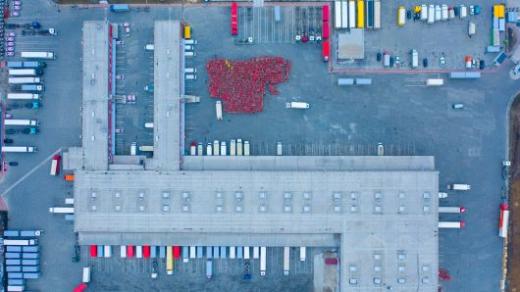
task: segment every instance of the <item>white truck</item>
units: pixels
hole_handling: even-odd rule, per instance
[[[36,245],[38,244],[38,240],[36,239],[4,239],[3,241],[3,245],[8,246],[29,246]]]
[[[21,119],[6,119],[3,123],[7,126],[38,126],[39,124],[37,120]]]
[[[440,86],[444,85],[444,79],[440,78],[430,78],[426,80],[426,86]]]
[[[6,146],[2,147],[2,152],[7,153],[30,153],[37,152],[37,148],[32,146]]]
[[[82,282],[85,283],[89,283],[91,278],[90,273],[90,267],[84,267],[83,269],[82,278]]]
[[[288,247],[284,247],[283,254],[283,272],[285,276],[289,275],[290,263],[290,248]]]
[[[236,155],[238,156],[242,156],[243,154],[243,144],[242,139],[237,139],[236,142]]]
[[[244,141],[244,156],[250,156],[250,145],[249,141]]]
[[[427,21],[428,24],[433,24],[435,21],[435,6],[432,4],[428,6],[428,10]]]
[[[471,37],[476,34],[476,25],[475,23],[470,21],[468,24],[468,36]]]
[[[460,229],[464,227],[464,221],[439,221],[438,224],[438,228],[441,229]]]
[[[50,207],[49,210],[50,213],[59,214],[74,214],[74,207]]]
[[[302,246],[301,248],[300,246],[300,261],[305,261],[306,257],[306,247]]]
[[[438,212],[441,213],[459,214],[463,213],[467,210],[462,206],[458,207],[454,206],[456,207],[438,207]]]
[[[266,274],[266,261],[267,257],[266,252],[266,247],[260,247],[260,274],[261,276],[265,276]]]
[[[456,184],[451,184],[447,185],[448,190],[465,191],[467,191],[471,189],[471,185],[467,184],[460,184],[454,183]]]
[[[310,108],[310,104],[306,102],[290,102],[286,103],[286,108],[297,109],[306,109]]]
[[[41,70],[32,68],[25,68],[23,69],[8,69],[10,70],[8,72],[9,76],[36,76],[41,75]]]
[[[410,53],[411,55],[411,61],[412,59],[411,65],[414,69],[418,67],[419,65],[419,59],[417,50],[413,49],[412,49]]]
[[[11,77],[9,78],[8,79],[8,83],[11,84],[26,84],[39,83],[41,82],[41,78],[37,77]]]
[[[8,93],[7,95],[7,99],[10,100],[38,100],[40,99],[40,95],[39,94],[27,93]]]
[[[222,120],[223,118],[223,113],[222,102],[220,101],[216,101],[216,116],[217,120]]]
[[[35,59],[55,59],[56,57],[54,53],[53,52],[35,51],[23,51],[21,52],[21,56],[22,58]]]
[[[228,155],[232,156],[235,156],[236,154],[236,142],[233,138],[230,142],[230,147],[229,152],[230,154]]]

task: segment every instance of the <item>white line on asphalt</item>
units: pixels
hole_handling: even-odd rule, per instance
[[[62,149],[60,148],[54,152],[37,165],[26,174],[19,179],[19,180],[14,183],[1,194],[0,195],[1,197],[5,197],[7,193],[8,193],[27,178],[31,175],[42,166],[46,163],[51,160],[53,156],[59,153]]]

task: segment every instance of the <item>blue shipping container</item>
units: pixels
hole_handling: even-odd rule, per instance
[[[21,264],[21,260],[17,259],[7,259],[6,261],[6,265],[19,265]]]
[[[5,236],[3,237],[19,237],[20,235],[19,231],[15,230],[5,230],[3,235]]]
[[[39,259],[39,253],[22,253],[22,258],[25,259]]]
[[[6,252],[18,252],[18,253],[22,251],[22,247],[20,246],[6,246]]]
[[[21,262],[22,265],[24,266],[39,265],[39,260],[35,259],[23,259]]]
[[[39,273],[23,273],[23,278],[26,279],[38,279],[40,275]]]
[[[22,267],[20,266],[6,266],[6,272],[20,272],[22,271]]]
[[[24,285],[24,280],[22,279],[8,279],[8,285]]]
[[[20,258],[20,253],[14,253],[8,252],[5,254],[5,258],[8,259],[16,259]]]
[[[22,249],[23,252],[38,252],[39,250],[39,246],[23,246]]]

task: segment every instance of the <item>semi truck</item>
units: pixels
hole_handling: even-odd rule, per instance
[[[506,238],[508,233],[509,215],[509,208],[508,204],[505,202],[500,204],[499,223],[499,237]]]
[[[401,27],[405,25],[406,21],[406,10],[404,6],[399,6],[399,7],[397,11],[397,25]]]
[[[341,23],[341,28],[348,28],[348,3],[345,1],[338,1],[341,5],[340,13]]]
[[[297,109],[306,109],[310,108],[310,104],[306,102],[290,102],[286,103],[286,108]]]
[[[447,187],[448,190],[463,191],[467,191],[471,189],[471,185],[467,184],[461,184],[456,183],[452,184],[448,184]]]
[[[2,152],[7,153],[32,153],[37,152],[37,148],[33,146],[6,146],[2,147]]]
[[[31,68],[22,68],[18,69],[10,69],[8,70],[8,74],[11,76],[37,76],[42,75],[43,71],[39,69]]]
[[[55,59],[56,57],[54,53],[54,52],[34,51],[23,51],[21,52],[21,56],[22,58],[35,59]]]
[[[36,245],[38,244],[38,240],[36,239],[4,239],[3,241],[3,245],[8,246],[29,246]]]
[[[35,61],[8,61],[7,63],[7,67],[10,68],[42,68],[46,67],[46,63],[45,62]]]
[[[216,114],[217,120],[222,120],[223,118],[223,112],[222,103],[219,99],[219,101],[216,101]]]
[[[82,280],[83,283],[89,283],[91,278],[90,267],[83,267]]]
[[[265,276],[266,274],[266,261],[267,257],[266,252],[266,247],[260,247],[260,274],[261,276]]]
[[[6,119],[3,123],[7,126],[38,126],[39,124],[37,120],[21,119]]]
[[[365,26],[365,4],[364,0],[358,0],[357,3],[357,28],[364,28]]]
[[[438,207],[438,212],[440,213],[444,213],[459,214],[463,213],[467,210],[463,207],[461,206],[459,207]]]
[[[341,17],[342,9],[341,5],[342,6],[341,1],[335,1],[334,4],[334,27],[337,29],[342,28],[342,15]]]
[[[441,229],[459,229],[463,228],[465,223],[461,220],[462,221],[439,221],[438,224],[438,228]]]
[[[380,29],[381,27],[381,1],[379,0],[375,0],[374,5],[374,29]]]
[[[44,86],[41,84],[23,84],[16,86],[14,89],[16,90],[34,92],[40,92],[44,91]]]
[[[50,213],[59,214],[73,214],[74,212],[74,207],[50,207],[49,210]]]
[[[349,0],[349,4],[348,8],[349,14],[349,19],[348,28],[356,28],[356,4],[355,0]]]
[[[301,248],[300,246],[300,261],[305,261],[306,257],[306,247],[302,246]]]
[[[444,79],[438,78],[430,78],[426,80],[426,86],[440,86],[444,85]]]
[[[208,259],[207,261],[206,259],[206,277],[209,279],[213,278],[212,277],[213,272],[212,269],[212,260]]]
[[[40,95],[39,94],[29,93],[8,93],[7,95],[7,99],[10,100],[38,100],[40,99]]]
[[[61,157],[59,154],[55,154],[57,155],[54,155],[52,160],[51,163],[50,175],[53,176],[55,176],[59,174]]]
[[[8,83],[11,84],[26,84],[39,83],[41,82],[41,78],[39,77],[9,77],[8,79]]]
[[[285,276],[289,275],[290,261],[290,248],[288,247],[284,247],[283,254],[283,272]]]
[[[326,40],[322,42],[322,54],[323,60],[324,62],[328,62],[330,58],[330,44],[329,40]]]

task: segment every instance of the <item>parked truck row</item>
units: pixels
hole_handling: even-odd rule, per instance
[[[176,261],[180,262],[187,263],[191,260],[202,259],[206,259],[206,275],[209,280],[213,275],[213,259],[232,259],[259,260],[260,272],[260,276],[265,276],[267,272],[267,247],[233,246],[168,246],[138,245],[121,245],[119,248],[119,254],[120,258],[154,258],[166,260],[166,271],[168,275],[173,274],[173,269]],[[283,247],[283,269],[284,275],[289,275],[290,267],[291,250],[294,250],[294,254],[298,256],[300,261],[306,261],[307,247]],[[107,245],[90,245],[89,250],[90,257],[112,258],[113,254],[113,246]]]
[[[7,291],[25,291],[26,280],[31,279],[38,279],[40,276],[40,253],[39,238],[42,234],[42,230],[16,230],[8,229],[3,231],[3,236],[1,242],[5,249],[4,258],[5,256],[5,271],[7,274]]]
[[[343,1],[334,1],[334,27],[337,29],[350,29],[354,28],[381,29],[381,0],[343,0]]]
[[[198,143],[194,142],[190,144],[189,154],[192,156],[201,156],[205,155],[210,156],[251,156],[251,149],[250,142],[246,140],[238,139],[231,139],[229,145],[224,141],[214,140],[213,142],[209,142],[205,145],[200,142]]]

